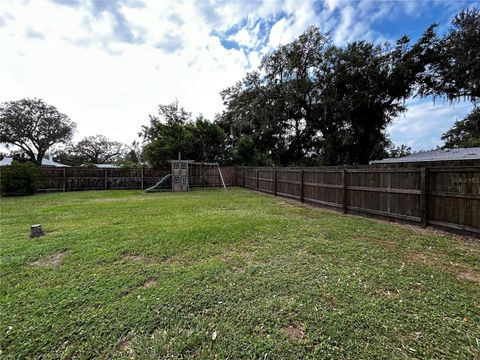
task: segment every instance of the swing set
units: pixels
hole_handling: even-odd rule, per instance
[[[146,189],[145,192],[153,192],[158,190],[170,180],[171,182],[173,192],[185,192],[190,191],[191,184],[191,180],[194,179],[195,186],[205,186],[207,178],[218,171],[218,176],[219,176],[222,188],[227,191],[222,172],[218,163],[197,162],[192,160],[182,160],[179,152],[178,159],[168,161],[171,165],[171,173],[163,177],[154,185]]]

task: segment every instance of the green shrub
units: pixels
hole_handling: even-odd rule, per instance
[[[34,164],[30,162],[17,162],[15,161],[9,166],[2,167],[1,172],[1,190],[2,194],[13,195],[30,195],[35,193],[39,175],[39,168]]]

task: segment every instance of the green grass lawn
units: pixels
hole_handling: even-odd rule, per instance
[[[302,358],[478,358],[480,354],[480,244],[456,237],[313,208],[243,189],[232,188],[227,193],[217,190],[148,194],[137,191],[111,191],[46,194],[29,197],[1,199],[1,300],[0,339],[3,359],[18,358],[245,358],[273,359]],[[29,225],[41,222],[48,235],[29,240]]]

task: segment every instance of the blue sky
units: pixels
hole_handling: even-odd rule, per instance
[[[309,26],[315,25],[325,32],[330,32],[333,42],[339,45],[355,40],[363,39],[379,43],[393,40],[405,34],[415,39],[433,22],[438,23],[440,31],[445,31],[452,16],[463,8],[480,5],[480,1],[447,0],[425,1],[374,1],[370,0],[280,1],[202,1],[106,0],[102,1],[58,0],[1,0],[0,7],[0,102],[26,97],[39,97],[56,106],[78,123],[77,140],[86,135],[103,134],[113,139],[128,142],[134,141],[142,124],[148,123],[148,114],[156,112],[157,104],[177,101],[195,114],[202,113],[210,119],[223,108],[219,92],[242,78],[246,72],[255,69],[263,56],[277,46],[292,40]],[[414,150],[433,148],[441,144],[440,135],[471,110],[470,103],[449,104],[440,99],[409,99],[407,112],[394,121],[388,128],[394,143],[411,145]]]

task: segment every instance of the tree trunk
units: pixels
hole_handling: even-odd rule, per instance
[[[35,163],[39,166],[41,166],[42,165],[42,161],[45,155],[46,151],[39,151],[35,160]]]

